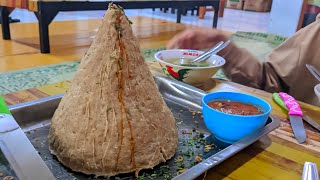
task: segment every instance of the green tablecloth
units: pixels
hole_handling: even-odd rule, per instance
[[[281,36],[271,34],[252,32],[238,32],[230,36],[232,40],[238,47],[239,47],[247,49],[248,51],[254,55],[262,62],[264,61],[265,56],[282,43],[286,40],[286,38]]]

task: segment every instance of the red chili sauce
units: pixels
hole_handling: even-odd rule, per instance
[[[207,103],[210,107],[216,110],[229,114],[242,115],[246,116],[253,115],[263,114],[263,112],[255,106],[239,102],[229,101],[213,101],[215,102],[211,102]]]

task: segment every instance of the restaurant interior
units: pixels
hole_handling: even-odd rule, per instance
[[[0,0],[1,39],[0,44],[0,180],[43,180],[60,179],[64,180],[105,179],[175,179],[179,180],[194,179],[234,179],[319,180],[320,165],[320,0],[117,0],[113,1],[97,0]]]

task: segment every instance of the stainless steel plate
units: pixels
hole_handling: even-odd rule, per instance
[[[274,118],[270,118],[264,128],[241,140],[233,144],[226,144],[215,139],[206,128],[201,117],[201,99],[207,93],[198,89],[188,85],[162,77],[156,76],[155,80],[161,93],[167,104],[172,111],[175,117],[179,131],[179,144],[176,156],[167,162],[156,167],[152,170],[145,170],[140,173],[144,179],[160,179],[171,178],[184,180],[187,179],[194,179],[209,169],[215,166],[256,141],[260,138],[279,126],[279,121]],[[11,106],[10,109],[19,125],[24,131],[31,142],[40,154],[43,160],[57,179],[90,179],[95,176],[89,176],[79,173],[73,172],[59,163],[56,158],[51,155],[48,149],[47,137],[50,126],[50,121],[63,95],[58,95],[22,104]],[[182,163],[174,162],[180,154],[183,158],[183,165],[189,169],[178,176],[176,171],[180,168]],[[114,179],[134,179],[132,174],[124,174]],[[195,163],[195,156],[202,154],[203,161],[199,163]],[[206,144],[213,145],[209,152],[203,152]],[[97,179],[106,179],[99,176]]]

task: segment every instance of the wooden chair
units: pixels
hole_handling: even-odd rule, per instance
[[[201,6],[203,7],[199,7],[199,19],[204,19],[204,17],[207,11],[214,11],[214,9],[213,8],[209,9],[206,9],[208,8]],[[224,11],[226,0],[220,0],[219,13],[219,17],[223,17]]]

